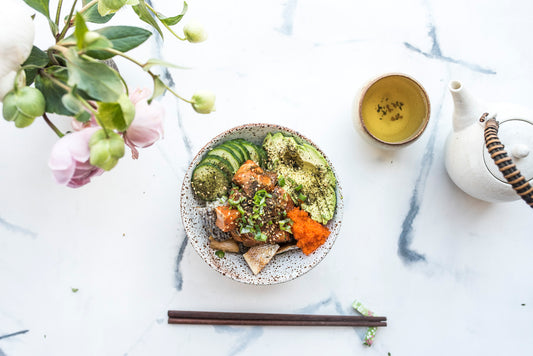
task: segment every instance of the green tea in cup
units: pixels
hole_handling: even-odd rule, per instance
[[[427,125],[430,115],[430,105],[428,97],[423,87],[416,81],[407,75],[394,73],[381,76],[373,80],[363,88],[359,97],[357,111],[354,118],[358,127],[362,133],[381,145],[388,148],[402,147],[416,140],[422,133]]]

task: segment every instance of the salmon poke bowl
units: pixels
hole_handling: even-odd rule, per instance
[[[219,273],[239,282],[262,285],[282,283],[303,275],[322,261],[332,247],[340,231],[343,209],[343,200],[341,188],[333,166],[328,158],[313,142],[294,130],[274,124],[246,124],[221,133],[204,146],[193,159],[183,180],[180,204],[182,222],[190,243],[205,262]]]

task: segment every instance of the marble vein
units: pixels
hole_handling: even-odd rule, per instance
[[[284,5],[282,16],[282,22],[281,26],[279,30],[283,35],[291,36],[293,32],[294,18],[295,11],[297,6],[298,0],[288,0]]]
[[[31,237],[32,238],[36,238],[38,234],[30,230],[11,223],[0,217],[0,226],[9,231],[27,236]]]
[[[297,312],[307,314],[312,314],[317,312],[320,308],[328,306],[333,305],[338,315],[346,315],[345,309],[335,295],[331,295],[331,296],[323,300],[316,303],[311,304],[302,308]],[[360,328],[354,327],[353,330],[357,334],[361,341],[364,339],[366,332],[365,328]]]
[[[438,130],[438,125],[434,122],[430,137],[426,145],[424,155],[422,159],[421,166],[409,203],[409,209],[403,221],[401,231],[398,240],[398,255],[405,264],[409,264],[417,262],[427,262],[424,255],[411,249],[413,237],[413,224],[419,212],[427,179],[433,162],[435,143]],[[441,116],[443,97],[441,97],[437,105],[437,111],[431,116],[437,119]],[[445,93],[445,89],[443,89],[442,93]]]
[[[186,132],[183,125],[183,119],[181,114],[179,110],[179,105],[180,99],[176,98],[177,108],[177,115],[178,125],[182,139],[184,145],[187,153],[187,156],[191,161],[193,156],[192,147],[189,137]],[[161,52],[162,54],[163,40],[154,29],[153,31],[155,39],[155,51],[157,55],[157,58],[163,58]],[[167,67],[162,67],[162,73],[163,79],[166,80],[167,84],[170,88],[175,88],[175,82],[172,75]],[[147,3],[152,7],[151,0],[147,0]]]
[[[432,40],[432,47],[430,52],[426,52],[421,49],[416,47],[408,42],[404,42],[404,46],[408,49],[415,52],[420,54],[428,58],[435,59],[443,61],[460,65],[465,67],[473,71],[479,72],[485,74],[497,74],[493,69],[485,68],[477,64],[471,63],[443,55],[437,40],[436,30],[435,26],[431,22],[430,29],[428,33]]]
[[[216,333],[230,333],[234,334],[236,333],[241,335],[240,337],[232,349],[228,352],[227,356],[233,356],[238,354],[246,350],[250,344],[260,338],[263,334],[263,328],[258,326],[251,327],[243,327],[221,326],[214,326]]]
[[[3,335],[0,335],[0,339],[5,339],[19,335],[24,334],[30,331],[28,330],[23,330],[12,333]]]
[[[433,162],[435,141],[438,130],[438,125],[434,124],[427,144],[425,148],[424,155],[422,159],[421,166],[409,203],[409,209],[402,223],[401,230],[398,240],[398,248],[397,252],[401,260],[406,264],[410,264],[418,262],[427,262],[426,256],[410,248],[413,240],[413,227],[415,220],[419,213],[426,182]],[[442,53],[437,36],[437,30],[429,13],[429,30],[428,35],[432,42],[431,51],[426,56],[430,58],[443,58]],[[437,105],[437,109],[431,116],[435,118],[439,118],[442,107],[443,98],[441,97]],[[405,43],[407,48],[411,49],[415,47]],[[421,50],[420,53],[425,54]]]
[[[188,237],[184,233],[176,259],[175,276],[175,288],[179,291],[181,291],[183,287],[183,278],[181,270],[181,263],[183,259],[184,253],[188,243]],[[189,137],[184,128],[182,115],[179,110],[179,103],[180,99],[176,98],[177,120],[180,133],[185,149],[187,156],[187,161],[190,162],[193,157],[192,145]],[[154,29],[153,31],[155,39],[155,51],[158,58],[162,58],[162,49],[163,43],[162,39]],[[166,80],[169,87],[174,88],[175,82],[168,68],[163,67],[162,72],[163,79]],[[151,7],[153,5],[151,0],[147,0],[147,2]]]
[[[175,277],[175,288],[179,291],[181,291],[183,287],[183,277],[181,269],[181,263],[183,259],[184,253],[188,243],[188,236],[184,233],[184,237],[180,245],[180,247],[176,258]]]

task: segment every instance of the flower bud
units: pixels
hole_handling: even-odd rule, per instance
[[[118,162],[118,160],[124,156],[125,151],[123,138],[118,134],[112,131],[107,132],[102,129],[95,132],[91,137],[89,142],[90,152],[90,164],[108,171],[112,169]]]
[[[45,110],[45,100],[43,95],[38,89],[30,87],[23,87],[21,89],[9,92],[4,98],[3,105],[3,115],[6,120],[15,122],[15,126],[21,128],[29,126],[37,116],[43,115]]]
[[[187,40],[188,41],[192,43],[197,43],[205,41],[207,38],[207,34],[204,28],[200,23],[194,22],[189,22],[183,27],[184,34]]]
[[[192,100],[192,105],[195,111],[199,113],[206,114],[211,113],[209,112],[215,111],[215,96],[212,92],[206,91],[197,91],[192,97],[191,102]]]

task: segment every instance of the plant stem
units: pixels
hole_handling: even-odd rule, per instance
[[[168,91],[174,95],[176,97],[190,104],[194,103],[193,102],[182,97],[170,88],[167,84],[163,82],[163,83]]]
[[[89,9],[91,7],[99,1],[97,0],[93,0],[91,1],[80,10],[79,13],[83,13]]]
[[[41,70],[40,73],[50,79],[53,83],[57,85],[66,91],[70,93],[72,90],[72,88],[62,82],[50,74],[45,72],[44,70]]]
[[[126,59],[132,62],[142,68],[144,68],[144,65],[138,61],[119,51],[111,48],[106,48],[104,50],[115,55],[117,55]]]
[[[42,116],[47,124],[56,134],[59,138],[62,138],[64,135],[51,121],[46,114],[45,112]]]
[[[108,52],[117,55],[126,59],[132,62],[140,67],[144,69],[145,68],[144,64],[143,64],[121,52],[114,49],[109,48],[104,50]],[[178,98],[188,103],[192,104],[192,102],[182,97],[171,89],[167,84],[162,81],[161,81],[168,91]],[[157,77],[156,75],[149,70],[147,71],[153,78]]]
[[[57,7],[57,10],[55,19],[55,23],[59,28],[59,24],[60,14],[62,6],[63,0],[59,0]]]
[[[76,5],[78,0],[74,0],[73,4],[68,17],[65,25],[63,29],[59,35],[57,36],[56,37],[56,43],[62,39],[63,39],[66,33],[71,26],[71,22],[75,8]]]
[[[99,126],[103,129],[105,134],[108,139],[109,135],[108,130],[101,122],[98,117],[97,112],[93,106],[86,100],[80,96],[76,95],[76,97],[82,104],[82,105],[92,113],[95,119]]]
[[[171,29],[169,25],[168,25],[163,21],[160,20],[160,21],[167,29],[172,34],[177,38],[180,40],[185,41],[186,39],[179,36]],[[147,3],[146,2],[146,6],[159,20],[159,18],[156,11]]]

